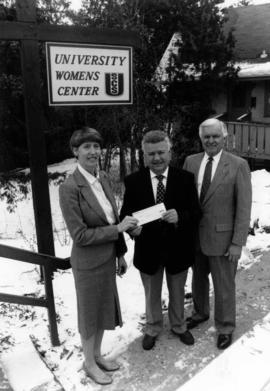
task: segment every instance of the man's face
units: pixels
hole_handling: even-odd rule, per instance
[[[210,156],[214,156],[220,152],[220,151],[224,146],[225,140],[225,136],[224,138],[222,130],[219,125],[220,124],[215,124],[207,126],[206,126],[202,128],[201,140],[202,144],[203,147],[206,153]]]
[[[165,140],[157,143],[145,143],[143,147],[144,155],[144,160],[145,166],[149,167],[153,172],[157,175],[163,174],[170,162],[171,158],[171,154],[170,147],[167,141]]]

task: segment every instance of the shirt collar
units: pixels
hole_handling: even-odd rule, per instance
[[[95,176],[91,174],[86,170],[78,163],[78,168],[81,173],[91,185],[98,179],[99,175],[98,173],[96,178]]]
[[[167,167],[165,171],[160,175],[162,175],[167,179],[169,167]],[[151,181],[152,179],[157,177],[157,174],[156,174],[151,170],[150,169]]]
[[[213,159],[216,163],[217,162],[219,161],[223,150],[221,149],[219,153],[214,156],[213,155]],[[205,152],[203,159],[207,161],[210,156]]]

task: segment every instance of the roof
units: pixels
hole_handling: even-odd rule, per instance
[[[233,29],[233,34],[236,41],[234,50],[235,58],[235,66],[240,68],[238,75],[239,78],[248,79],[269,79],[270,75],[270,3],[266,4],[237,7],[228,7],[228,21],[223,28],[226,35],[230,29]],[[169,59],[172,52],[176,54],[180,46],[176,44],[181,40],[181,33],[175,33],[172,37],[156,71],[154,78],[160,82],[168,80],[168,76],[166,69],[169,65]],[[187,70],[194,75],[194,70],[191,65]],[[196,73],[195,76],[199,77]]]
[[[252,78],[263,79],[269,79],[270,75],[270,61],[264,62],[265,63],[244,62],[245,61],[237,63],[235,65],[240,67],[240,71],[238,73],[238,77],[242,79],[248,79]]]
[[[232,28],[234,29],[233,34],[236,40],[235,51],[234,49],[236,60],[258,60],[259,62],[270,61],[270,4],[263,4],[261,5],[253,5],[234,8],[232,7],[228,8],[228,13],[229,19],[225,26],[225,34]],[[262,58],[260,56],[264,50],[268,57]]]

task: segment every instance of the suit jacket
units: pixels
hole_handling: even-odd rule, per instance
[[[194,243],[196,227],[200,214],[198,199],[193,175],[185,171],[169,167],[164,204],[167,209],[176,209],[179,217],[179,223],[176,225],[160,221],[156,221],[143,225],[141,234],[135,238],[134,265],[142,272],[150,275],[155,273],[162,263],[170,274],[175,274],[185,270],[194,262]],[[130,175],[125,178],[125,191],[122,209],[120,214],[121,218],[132,213],[154,205],[155,201],[151,181],[150,172],[148,168],[143,169]]]
[[[115,259],[115,258],[124,254],[127,250],[123,235],[118,233],[117,225],[109,225],[104,212],[87,181],[77,168],[59,188],[59,194],[60,206],[68,229],[73,240],[73,245],[71,255],[71,265],[75,270],[93,269]],[[101,171],[100,174],[100,179],[103,189],[113,208],[116,217],[116,221],[119,222],[117,207],[108,180],[106,173]]]
[[[199,240],[201,249],[204,254],[210,256],[217,256],[224,255],[231,243],[241,246],[245,245],[248,233],[250,219],[252,194],[250,172],[247,162],[241,158],[222,150],[221,158],[219,162],[213,179],[201,206],[203,215],[199,225]],[[187,157],[183,167],[194,174],[197,181],[200,166],[204,153],[201,153]]]

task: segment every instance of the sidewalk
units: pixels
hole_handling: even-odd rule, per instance
[[[245,334],[201,371],[189,381],[177,390],[180,391],[192,391],[196,390],[219,391],[266,391],[270,390],[270,373],[269,369],[270,357],[270,313],[260,321],[255,327]]]

